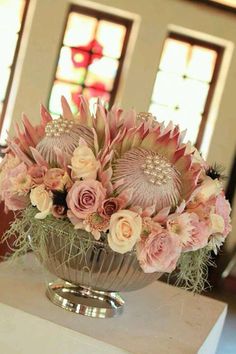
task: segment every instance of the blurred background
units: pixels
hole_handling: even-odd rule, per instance
[[[215,289],[209,295],[228,301],[230,310],[222,342],[220,344],[219,353],[227,354],[236,353],[232,331],[236,329],[236,236],[236,197],[234,199],[236,175],[235,153],[236,119],[235,105],[236,93],[236,0],[100,0],[91,2],[83,0],[0,0],[0,145],[5,147],[7,133],[13,134],[15,121],[20,123],[22,111],[26,113],[34,124],[38,122],[40,102],[44,104],[55,118],[60,115],[60,96],[64,95],[68,100],[75,114],[79,110],[79,95],[83,93],[89,100],[92,111],[98,96],[108,106],[118,104],[125,108],[134,108],[138,111],[149,111],[161,121],[167,122],[171,120],[180,125],[183,130],[187,129],[186,139],[195,144],[210,164],[217,162],[225,168],[225,173],[228,177],[225,183],[227,196],[232,206],[233,229],[221,253],[215,260],[219,268],[209,270],[209,280]],[[0,238],[14,216],[5,214],[0,204]],[[9,251],[7,245],[0,246],[1,256]]]

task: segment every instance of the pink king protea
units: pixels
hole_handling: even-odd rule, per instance
[[[138,125],[127,130],[125,138],[113,145],[116,155],[114,166],[113,182],[118,186],[117,190],[119,193],[125,190],[132,190],[132,205],[140,206],[143,208],[150,207],[154,207],[156,211],[160,210],[165,207],[176,207],[182,200],[187,200],[196,187],[199,174],[201,171],[201,165],[192,162],[192,154],[188,153],[186,147],[182,142],[182,138],[178,127],[169,126],[165,129],[159,123],[155,123],[154,119],[150,120],[150,115],[145,116],[143,121],[136,120]]]

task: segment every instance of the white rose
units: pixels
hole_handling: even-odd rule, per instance
[[[41,185],[31,190],[30,197],[31,203],[34,207],[35,205],[40,212],[41,213],[37,213],[35,216],[36,219],[43,219],[47,217],[48,214],[49,216],[52,206],[52,200],[48,192],[43,185]]]
[[[140,238],[142,227],[142,220],[140,216],[136,213],[132,211],[126,210],[120,210],[111,216],[109,229],[108,242],[110,248],[114,251],[122,254],[132,250],[136,243]]]
[[[78,147],[74,150],[73,155],[71,160],[72,176],[73,179],[96,179],[97,175],[97,172],[100,165],[99,161],[97,161],[93,152],[90,148],[84,145]]]

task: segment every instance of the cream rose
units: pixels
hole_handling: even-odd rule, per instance
[[[136,213],[132,211],[126,210],[120,210],[112,215],[110,221],[108,240],[109,245],[113,251],[123,254],[129,251],[131,251],[136,243],[140,238],[142,227],[142,220],[140,216]]]
[[[72,176],[73,179],[96,179],[97,175],[97,172],[100,165],[99,161],[97,161],[93,152],[90,148],[84,145],[83,145],[81,146],[80,146],[75,149],[71,160]]]
[[[51,211],[53,202],[52,203],[52,199],[49,194],[49,193],[45,188],[43,185],[41,185],[31,190],[30,197],[31,203],[32,205],[37,207],[37,208],[40,212],[35,215],[35,218],[38,219],[43,219],[47,217],[47,215],[49,215]]]
[[[207,201],[210,198],[216,196],[221,192],[222,188],[221,182],[217,179],[214,180],[207,176],[200,187],[199,188],[198,199],[199,199],[203,202]]]
[[[223,217],[217,214],[213,213],[210,214],[211,232],[212,234],[219,233],[219,234],[223,234],[225,227],[225,225]]]

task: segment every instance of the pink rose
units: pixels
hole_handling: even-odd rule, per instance
[[[1,194],[2,184],[8,172],[16,167],[20,164],[20,162],[19,158],[14,156],[10,154],[6,154],[0,163],[0,196]]]
[[[12,194],[11,192],[7,191],[6,190],[3,194],[3,198],[5,205],[8,210],[16,211],[25,209],[29,204],[30,200],[28,195],[24,195]]]
[[[1,186],[1,198],[5,203],[6,207],[10,210],[20,210],[25,208],[29,203],[29,198],[28,194],[30,190],[31,186],[31,177],[27,173],[27,169],[26,164],[22,163],[15,167],[9,170],[6,174]]]
[[[84,219],[88,217],[92,213],[96,212],[101,205],[104,200],[106,195],[106,191],[102,185],[99,181],[91,180],[84,181],[78,181],[74,183],[68,194],[66,199],[68,207],[71,211],[74,216],[79,219]],[[71,215],[70,213],[67,215]]]
[[[69,175],[63,170],[59,168],[52,168],[47,171],[44,177],[44,183],[46,187],[47,188],[51,190],[62,190],[69,185],[70,185],[71,181]]]
[[[190,213],[194,213],[198,215],[200,220],[204,221],[209,222],[209,216],[210,214],[215,208],[216,197],[212,196],[214,197],[211,197],[207,200],[203,202],[197,199],[194,200],[194,201],[187,204],[186,211]]]
[[[216,199],[215,212],[223,218],[224,222],[224,227],[223,236],[226,237],[230,231],[231,231],[232,227],[230,223],[231,220],[230,217],[231,208],[229,203],[226,199],[223,193],[222,193],[218,195]]]
[[[64,218],[66,215],[67,211],[65,206],[61,205],[53,205],[52,208],[52,215],[56,218]]]
[[[137,257],[139,261],[141,267],[145,273],[160,272],[172,272],[176,267],[177,262],[180,256],[181,250],[181,245],[179,240],[176,236],[169,234],[166,230],[162,229],[162,230],[156,233],[155,231],[151,233],[148,237],[143,237],[141,241],[137,245]]]
[[[44,166],[43,166],[34,165],[29,168],[28,173],[30,175],[33,182],[33,183],[38,185],[43,183],[45,174],[47,170],[48,169]]]
[[[100,211],[100,214],[105,217],[111,217],[111,215],[117,212],[120,208],[120,204],[117,198],[112,198],[112,197],[103,201]]]

